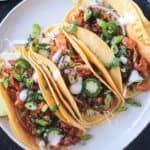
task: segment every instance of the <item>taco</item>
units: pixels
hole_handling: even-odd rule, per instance
[[[105,0],[100,2],[90,3],[86,0],[82,0],[72,8],[67,14],[65,18],[66,22],[72,24],[67,26],[66,31],[69,32],[68,27],[73,26],[78,29],[71,33],[78,39],[80,46],[82,41],[99,59],[108,70],[111,76],[118,88],[121,93],[126,97],[134,96],[140,92],[146,91],[150,88],[149,75],[150,49],[150,37],[148,33],[149,28],[144,28],[149,25],[149,23],[142,14],[142,13],[136,4],[129,0],[123,0],[125,1],[117,0]],[[104,44],[102,44],[102,39],[107,45],[104,49]],[[105,59],[110,58],[111,54],[113,59]],[[118,67],[120,67],[120,71],[118,71]]]
[[[82,127],[72,119],[69,114],[59,102],[54,100],[56,99],[46,83],[42,74],[28,58],[26,51],[22,48],[23,52],[20,56],[20,51],[15,51],[7,53],[3,53],[1,58],[0,87],[0,93],[2,97],[6,107],[11,129],[17,138],[27,147],[32,150],[45,149],[62,149],[71,145],[77,144],[80,140],[85,132],[84,128]],[[6,58],[3,57],[6,56]]]
[[[104,80],[100,70],[98,75],[98,70],[96,71],[94,64],[90,64],[88,60],[83,53],[81,49],[67,33],[63,29],[61,26],[53,27],[46,30],[46,32],[42,33],[42,38],[40,34],[30,45],[29,47],[28,53],[32,53],[30,55],[34,62],[38,63],[43,69],[50,79],[54,89],[59,89],[58,94],[61,94],[64,100],[60,99],[60,100],[66,107],[68,111],[71,114],[75,113],[76,116],[81,124],[86,128],[90,128],[96,126],[101,123],[109,119],[116,114],[116,110],[124,105],[124,101],[117,91],[113,90]],[[72,111],[69,111],[70,106],[72,109]]]

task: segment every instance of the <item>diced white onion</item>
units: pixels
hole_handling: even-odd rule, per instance
[[[33,75],[32,74],[32,78],[37,84],[38,82],[38,75],[35,71]]]
[[[127,57],[126,57],[122,55],[120,58],[120,60],[123,64],[127,64],[128,60]]]
[[[44,141],[42,140],[39,141],[39,146],[41,150],[43,150],[45,147],[46,146]]]
[[[53,55],[52,60],[54,63],[57,63],[59,60],[62,53],[62,50],[61,49],[59,50]]]
[[[130,75],[129,77],[128,84],[129,85],[130,85],[137,82],[141,82],[143,79],[143,78],[139,73],[137,70],[133,70]]]
[[[58,133],[60,132],[56,131],[53,131],[48,134],[48,139],[49,145],[53,145],[54,146],[58,145],[63,136]]]
[[[80,77],[78,80],[78,81],[71,85],[70,89],[71,93],[77,95],[75,94],[80,94],[80,93],[82,89],[82,85],[83,79]]]
[[[68,74],[72,71],[69,69],[65,69],[64,72],[66,74]]]
[[[46,146],[45,142],[43,141],[45,140],[38,139],[37,137],[36,142],[39,146],[40,150],[45,150]]]
[[[52,39],[56,37],[61,31],[61,28],[59,27],[55,28],[54,30],[47,34],[48,37]]]
[[[130,13],[126,12],[123,17],[119,17],[119,19],[118,20],[121,25],[133,24],[135,20],[134,16]]]
[[[59,71],[57,70],[53,72],[53,78],[54,80],[58,80],[60,76],[61,76]]]
[[[24,102],[27,98],[28,96],[28,89],[24,89],[20,92],[19,96],[20,100]]]
[[[103,0],[96,1],[98,0],[88,0],[88,5],[98,4],[98,1],[101,5],[102,1]]]
[[[11,68],[13,66],[8,62],[10,61],[5,60],[5,62],[4,63],[7,68]]]

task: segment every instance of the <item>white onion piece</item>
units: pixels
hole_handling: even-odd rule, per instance
[[[64,55],[66,56],[62,56],[59,61],[58,67],[59,69],[63,69],[64,67],[68,65],[71,60],[70,56],[68,55]]]
[[[57,70],[53,72],[53,79],[57,81],[61,75],[59,71]]]
[[[126,31],[124,26],[121,24],[120,25],[119,18],[120,18],[118,14],[117,16],[117,13],[116,13],[112,10],[106,7],[101,5],[98,3],[96,4],[94,4],[90,5],[90,6],[101,9],[102,10],[108,13],[109,14],[111,14],[114,18],[115,19],[117,20],[122,30],[123,35],[126,35]]]
[[[39,146],[41,150],[44,150],[46,145],[45,146],[45,142],[42,140],[39,141]]]
[[[130,75],[129,78],[128,82],[128,86],[134,83],[143,81],[143,77],[141,76],[137,70],[133,70]]]
[[[61,28],[59,27],[57,27],[49,33],[47,35],[50,39],[54,39],[61,31]]]
[[[38,75],[35,71],[33,75],[32,74],[32,78],[37,84],[38,82]]]
[[[20,92],[19,96],[20,100],[24,102],[27,98],[28,96],[28,89],[24,89]]]
[[[135,20],[134,16],[130,13],[127,12],[123,15],[125,16],[119,17],[119,20],[118,20],[121,25],[133,24]]]
[[[127,64],[128,60],[127,57],[126,57],[122,55],[120,58],[120,60],[123,64]]]
[[[37,138],[36,137],[36,142],[39,146],[40,150],[45,150],[46,146],[45,142],[43,142],[45,141]]]
[[[63,136],[58,133],[60,132],[56,131],[53,131],[48,134],[48,139],[49,145],[53,145],[54,146],[58,145]]]
[[[71,85],[70,89],[71,93],[76,95],[81,93],[82,87],[82,85],[83,79],[80,77],[77,82]]]
[[[62,50],[61,49],[59,50],[53,55],[52,60],[54,63],[57,63],[59,60],[62,53]]]
[[[58,66],[59,69],[63,69],[64,67],[64,56],[62,56],[59,61]]]
[[[68,74],[72,71],[69,69],[65,69],[64,72],[66,74]]]
[[[5,60],[5,62],[4,63],[7,68],[11,68],[13,66],[8,62],[10,61]]]

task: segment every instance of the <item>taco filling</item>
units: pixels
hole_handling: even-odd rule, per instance
[[[135,89],[138,91],[145,91],[149,89],[150,85],[148,81],[149,77],[149,70],[150,68],[148,63],[146,59],[138,53],[137,46],[136,42],[134,40],[127,36],[125,28],[127,22],[131,21],[131,17],[127,16],[126,18],[120,17],[117,14],[113,9],[107,6],[102,6],[98,4],[92,4],[85,8],[80,8],[73,14],[71,19],[73,19],[68,23],[73,23],[73,24],[87,29],[98,35],[100,37],[111,47],[111,49],[116,57],[116,58],[112,60],[109,64],[106,65],[107,69],[111,69],[113,67],[120,66],[121,70],[122,78],[123,83],[130,89]]]
[[[79,142],[81,138],[80,131],[76,128],[69,125],[59,120],[55,115],[56,111],[60,110],[59,109],[59,106],[55,106],[54,108],[50,110],[44,99],[41,91],[40,90],[38,83],[38,78],[36,73],[29,63],[25,59],[21,58],[20,59],[14,60],[8,60],[6,66],[2,67],[0,76],[2,85],[3,85],[12,101],[16,113],[20,124],[25,129],[27,133],[31,135],[37,139],[39,146],[43,148],[58,149],[63,146],[66,146],[73,145]]]
[[[47,49],[48,53],[47,58],[53,61],[59,69],[67,87],[68,87],[69,91],[72,95],[77,104],[78,107],[80,111],[88,116],[95,113],[102,114],[110,111],[112,107],[115,102],[115,97],[113,93],[103,84],[95,77],[89,68],[85,63],[80,56],[75,50],[72,45],[63,33],[59,33],[52,38],[49,38],[49,48]],[[38,50],[36,49],[37,45],[35,46],[35,50],[38,53],[43,54]],[[57,77],[53,75],[54,79],[57,80]]]

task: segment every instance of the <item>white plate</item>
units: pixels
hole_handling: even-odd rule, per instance
[[[144,128],[150,120],[150,101],[149,99],[150,95],[150,91],[139,96],[138,99],[142,104],[141,108],[130,107],[127,111],[120,114],[112,120],[97,128],[91,130],[90,132],[93,136],[93,139],[85,146],[76,146],[70,149],[79,150],[99,150],[97,149],[106,150],[120,150],[129,144]],[[2,51],[2,44],[5,39],[12,40],[26,40],[30,31],[31,27],[33,23],[38,23],[42,25],[42,27],[46,27],[51,24],[57,23],[63,21],[63,17],[68,9],[72,6],[71,0],[26,0],[17,6],[14,10],[10,12],[8,16],[5,18],[0,27],[0,46]],[[11,132],[7,119],[0,119],[0,124],[1,126],[11,138],[21,146],[25,147],[15,139]]]

